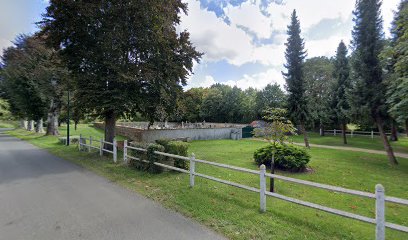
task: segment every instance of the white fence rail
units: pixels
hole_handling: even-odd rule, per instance
[[[348,135],[352,137],[355,136],[365,136],[369,137],[374,138],[374,136],[379,136],[380,134],[380,132],[368,131],[346,131],[346,135]],[[336,129],[332,129],[334,130],[324,130],[325,133],[331,133],[334,135],[332,136],[340,135],[342,134],[342,130]],[[391,135],[391,133],[386,133],[387,136]]]
[[[260,194],[260,212],[266,212],[266,196],[272,197],[289,202],[341,216],[376,225],[376,240],[385,240],[385,228],[388,228],[403,232],[408,233],[408,227],[388,222],[385,221],[385,202],[389,202],[408,206],[408,200],[400,198],[385,196],[384,187],[380,184],[376,184],[374,193],[366,192],[328,185],[274,174],[266,173],[266,169],[265,165],[261,165],[259,171],[218,163],[212,162],[204,160],[196,159],[194,154],[189,157],[182,156],[156,151],[155,150],[154,154],[180,159],[185,161],[189,161],[190,165],[189,170],[179,168],[156,162],[153,163],[154,165],[188,174],[190,176],[189,181],[190,187],[194,187],[195,183],[195,177],[199,177],[258,193]],[[266,178],[274,178],[290,182],[318,188],[368,198],[375,199],[375,218],[371,218],[309,202],[286,196],[273,192],[267,191],[266,184]],[[200,163],[228,169],[259,176],[260,182],[259,189],[241,184],[225,180],[196,172],[196,163]],[[123,158],[124,162],[128,164],[128,159],[132,159],[143,162],[148,163],[148,161],[131,156],[126,152],[130,149],[147,153],[146,149],[129,146],[125,139],[123,150],[124,151]],[[79,141],[79,146],[89,146]],[[113,145],[116,150],[116,141],[114,141]],[[101,144],[105,142],[101,139]]]
[[[86,147],[89,153],[90,151],[91,153],[91,149],[98,149],[101,156],[103,155],[103,152],[107,152],[112,154],[113,156],[113,160],[116,164],[117,160],[117,142],[114,138],[113,143],[105,141],[104,141],[102,137],[100,140],[93,139],[91,135],[89,138],[82,137],[82,135],[80,135],[78,143],[78,147],[81,152],[83,149],[83,147]],[[112,145],[113,150],[112,151],[105,148],[105,144],[110,145]],[[93,145],[93,142],[100,142],[99,147]],[[89,144],[86,144],[86,141],[89,140]]]

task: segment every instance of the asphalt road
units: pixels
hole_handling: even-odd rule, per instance
[[[0,240],[24,240],[91,239],[99,240],[152,239],[180,240],[185,239],[225,239],[207,229],[195,222],[179,214],[166,209],[144,197],[124,189],[76,165],[54,156],[28,143],[6,135],[0,132]]]

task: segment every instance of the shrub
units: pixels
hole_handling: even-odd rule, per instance
[[[310,160],[310,156],[307,151],[299,147],[292,145],[281,144],[277,144],[275,152],[275,166],[277,169],[295,171],[304,171],[306,167]],[[272,157],[273,149],[273,145],[269,145],[259,149],[254,152],[254,160],[258,165],[265,164],[266,166],[270,166]]]
[[[129,159],[128,164],[130,166],[140,170],[147,171],[151,173],[158,173],[162,172],[162,168],[158,166],[155,165],[154,162],[159,162],[163,161],[164,157],[160,155],[156,154],[154,154],[154,151],[157,151],[164,152],[164,147],[161,145],[152,143],[148,143],[132,142],[130,146],[138,148],[142,148],[147,150],[147,152],[137,151],[138,150],[129,149],[128,152],[131,156],[138,158],[142,160],[148,161],[148,163],[132,159]]]
[[[160,145],[164,146],[166,153],[168,150],[168,144],[171,140],[172,139],[163,138],[161,139],[159,139],[155,140],[156,143]]]
[[[172,154],[183,156],[188,156],[188,150],[189,144],[185,142],[179,141],[171,141],[167,143],[167,147],[166,152]],[[173,165],[176,167],[184,169],[188,169],[189,168],[189,164],[188,161],[176,158],[174,161]]]

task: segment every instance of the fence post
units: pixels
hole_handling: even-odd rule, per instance
[[[103,154],[103,147],[104,143],[103,142],[103,138],[101,138],[100,141],[100,156],[104,155]]]
[[[113,144],[113,160],[116,164],[117,160],[117,142],[115,138],[114,137]]]
[[[376,202],[376,240],[385,240],[385,193],[384,188],[381,184],[377,184],[375,188]]]
[[[78,148],[80,152],[81,150],[81,146],[82,138],[82,134],[80,134],[78,142]],[[68,137],[67,140],[68,142]]]
[[[193,152],[190,158],[190,187],[194,187],[195,183],[195,155]]]
[[[353,132],[355,131],[351,130],[351,138],[353,138]]]
[[[91,135],[89,139],[88,152],[91,152],[92,138],[92,137]]]
[[[124,140],[123,149],[123,159],[126,164],[127,162],[127,140]]]
[[[374,136],[374,133],[372,129],[371,133],[371,137],[373,140]]]
[[[266,210],[266,194],[265,196],[266,188],[266,182],[265,178],[266,168],[264,164],[263,163],[260,167],[260,210],[261,212],[265,212]]]
[[[334,136],[336,136],[336,129],[334,129]]]

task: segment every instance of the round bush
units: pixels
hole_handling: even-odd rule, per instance
[[[281,144],[277,144],[275,148],[275,168],[282,170],[296,171],[297,172],[306,170],[306,166],[310,160],[310,156],[305,149],[291,145]],[[274,147],[271,143],[270,145],[257,149],[254,153],[254,158],[255,162],[259,165],[264,164],[270,167]]]

